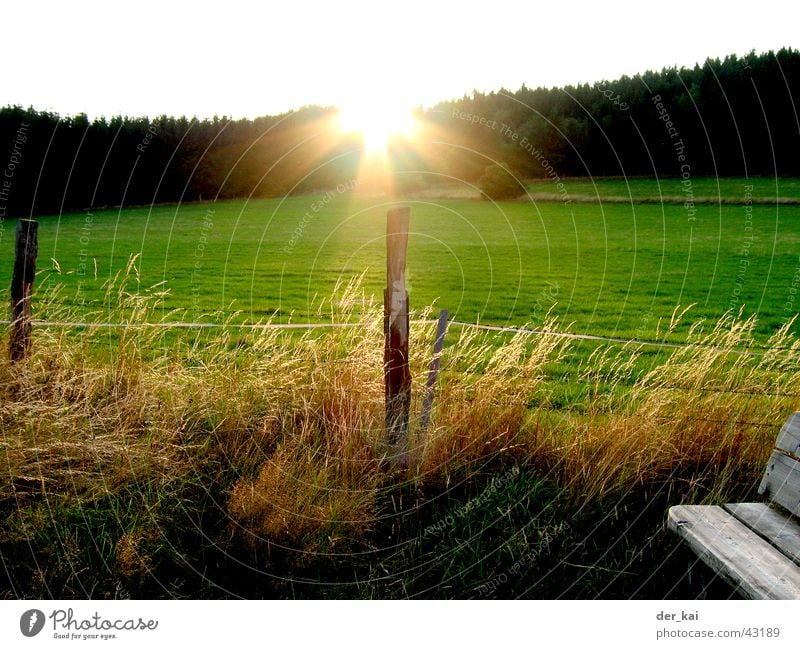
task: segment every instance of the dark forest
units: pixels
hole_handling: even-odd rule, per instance
[[[709,60],[692,68],[670,68],[588,85],[475,93],[416,112],[420,126],[414,140],[393,142],[390,161],[402,182],[398,188],[410,190],[432,183],[474,181],[493,163],[506,164],[518,177],[617,176],[769,176],[800,175],[800,123],[797,110],[800,99],[800,52],[785,48],[777,52]],[[356,136],[344,136],[336,129],[335,108],[307,107],[281,115],[249,119],[170,117],[143,118],[123,117],[88,119],[86,115],[65,116],[14,105],[0,109],[0,142],[5,155],[0,193],[0,217],[57,213],[94,208],[230,198],[262,197],[317,191],[356,176],[363,153]]]

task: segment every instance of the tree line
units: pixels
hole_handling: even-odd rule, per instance
[[[452,140],[503,163],[525,177],[551,175],[550,168],[561,176],[681,175],[763,176],[800,174],[800,120],[800,52],[784,48],[778,52],[710,60],[691,68],[670,68],[615,80],[553,89],[523,87],[515,92],[474,93],[457,101],[441,103],[430,117],[450,131]],[[476,178],[486,166],[480,155],[466,155],[461,151],[451,169],[464,177]]]
[[[691,68],[668,68],[593,84],[475,93],[416,112],[420,124],[414,139],[398,139],[392,143],[390,160],[400,189],[409,190],[430,182],[475,182],[493,162],[504,165],[521,177],[652,175],[667,176],[721,176],[800,175],[800,91],[800,52],[785,48],[775,52],[712,59]],[[273,196],[328,189],[362,174],[363,150],[356,135],[344,135],[337,129],[335,109],[313,106],[275,116],[235,120],[224,117],[200,119],[162,115],[156,118],[67,116],[9,105],[0,111],[0,217],[41,214],[114,206],[230,198]]]

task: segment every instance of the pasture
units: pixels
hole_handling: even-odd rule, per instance
[[[765,335],[790,320],[797,310],[796,290],[800,287],[800,205],[746,204],[740,180],[722,179],[723,198],[739,204],[697,204],[691,220],[684,205],[651,203],[505,202],[406,198],[412,212],[407,274],[412,310],[433,304],[450,310],[453,320],[512,326],[540,326],[549,310],[573,332],[656,341],[675,310],[693,306],[677,336],[694,320],[716,320],[729,310],[758,316],[758,334]],[[318,305],[340,283],[361,275],[364,298],[381,300],[385,277],[385,213],[389,205],[385,199],[335,191],[325,194],[277,199],[110,209],[41,218],[38,293],[60,284],[57,302],[83,311],[101,309],[105,284],[124,268],[135,254],[139,291],[158,284],[168,292],[161,315],[183,321],[294,322],[319,321]],[[624,196],[620,180],[598,180],[595,185],[601,195]],[[0,252],[4,261],[13,258],[13,222],[7,222]],[[656,183],[634,178],[632,194],[657,195]],[[768,197],[776,182],[761,178],[754,182],[753,197]],[[797,182],[782,180],[786,198],[796,197]],[[588,191],[588,181],[568,181],[568,191]],[[0,265],[0,283],[9,284],[10,263]],[[661,192],[680,195],[677,188],[664,189],[672,181],[661,181]],[[713,181],[701,178],[695,185],[708,188]]]

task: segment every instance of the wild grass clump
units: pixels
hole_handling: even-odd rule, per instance
[[[242,527],[246,541],[251,544],[267,540],[298,551],[299,556],[324,552],[344,552],[352,549],[372,526],[377,512],[376,495],[383,478],[373,451],[362,439],[348,441],[335,453],[308,428],[295,436],[286,438],[269,458],[255,479],[242,479],[235,484],[227,507],[233,523]]]
[[[423,480],[449,479],[452,473],[468,471],[468,467],[492,457],[503,457],[507,460],[530,457],[533,451],[540,452],[540,421],[532,415],[531,402],[547,404],[549,389],[547,382],[549,367],[563,360],[567,354],[569,338],[553,336],[530,336],[520,332],[499,343],[493,333],[464,328],[445,350],[442,359],[443,373],[436,399],[436,410],[432,428],[418,435],[417,469]],[[544,328],[555,328],[555,322],[546,322]]]
[[[589,394],[584,414],[567,416],[555,432],[561,451],[561,478],[583,497],[590,499],[652,480],[672,478],[705,483],[704,497],[711,499],[723,497],[730,480],[754,483],[762,471],[780,426],[800,403],[800,346],[790,332],[791,321],[775,332],[762,348],[753,335],[757,322],[754,316],[745,319],[728,313],[711,327],[701,321],[691,326],[686,345],[671,352],[662,362],[639,373],[634,368],[642,348],[631,347],[624,354],[614,354],[609,347],[600,348],[585,364],[584,379],[598,386],[603,381],[617,388],[628,382],[628,387]],[[670,324],[670,330],[678,324],[678,315]]]
[[[0,472],[0,501],[7,514],[0,526],[0,544],[37,540],[60,548],[75,560],[99,552],[108,570],[131,579],[159,569],[158,553],[175,553],[185,562],[175,531],[195,536],[201,552],[204,543],[280,549],[304,565],[318,555],[342,554],[371,544],[396,489],[431,492],[483,477],[492,466],[522,466],[563,489],[577,502],[597,502],[643,485],[667,484],[697,500],[727,497],[739,484],[756,482],[781,423],[800,403],[800,344],[785,325],[761,346],[754,337],[756,319],[729,315],[711,326],[699,322],[692,327],[686,344],[648,367],[638,346],[601,346],[581,362],[582,402],[572,409],[555,405],[549,398],[558,380],[553,368],[573,361],[572,341],[564,335],[511,335],[452,326],[443,353],[430,426],[424,431],[418,425],[435,330],[430,308],[413,316],[410,363],[414,380],[408,469],[395,467],[385,440],[383,400],[383,336],[381,307],[362,294],[358,279],[337,288],[333,329],[290,330],[261,327],[186,331],[157,326],[175,315],[160,313],[161,289],[142,290],[130,279],[136,275],[133,261],[128,274],[109,285],[107,309],[94,315],[95,323],[119,315],[129,328],[36,327],[32,358],[15,366],[0,357]],[[93,531],[83,536],[67,532],[76,519]],[[556,332],[559,324],[551,320],[542,328]],[[201,526],[214,520],[215,534]],[[60,319],[76,320],[79,316],[65,312]],[[680,320],[676,314],[665,337]]]

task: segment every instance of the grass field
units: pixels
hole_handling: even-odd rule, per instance
[[[433,322],[414,324],[411,333],[412,400],[409,469],[398,471],[384,437],[381,296],[384,280],[384,201],[334,192],[327,196],[114,210],[41,218],[36,317],[139,324],[165,319],[187,321],[347,321],[361,326],[312,331],[210,329],[200,334],[137,326],[112,330],[35,326],[32,358],[16,366],[0,354],[0,597],[695,597],[698,587],[683,577],[691,557],[664,529],[666,507],[676,503],[750,500],[777,432],[787,415],[800,407],[800,342],[790,326],[800,247],[800,205],[700,205],[692,222],[681,204],[406,200],[413,207],[409,265],[411,304],[422,311],[434,302],[462,321],[522,325],[644,340],[689,341],[694,344],[665,349],[450,327],[429,430],[419,425],[423,389],[434,336]],[[9,282],[12,222],[3,229],[1,282]],[[720,318],[742,305],[742,317]],[[695,304],[678,322],[674,311]],[[732,594],[713,582],[709,593]]]
[[[765,334],[788,321],[796,312],[795,292],[800,281],[800,205],[697,205],[694,221],[682,205],[542,202],[532,203],[408,199],[412,209],[412,230],[407,261],[412,309],[434,304],[448,308],[455,320],[505,325],[539,325],[549,310],[574,332],[654,341],[676,308],[694,305],[686,322],[704,318],[715,320],[729,309],[759,316],[758,332]],[[384,284],[385,200],[335,192],[330,195],[99,211],[40,218],[39,291],[61,283],[60,301],[100,308],[106,281],[125,268],[135,254],[141,290],[159,283],[169,292],[164,308],[172,320],[224,320],[237,311],[236,320],[319,321],[318,304],[339,282],[364,273],[363,290],[380,301]],[[1,247],[0,285],[9,282],[13,243],[13,222],[6,222]],[[602,180],[596,183],[602,195],[622,195],[624,181]],[[726,198],[742,198],[742,180],[719,182]],[[776,181],[756,179],[752,195],[768,196]],[[634,194],[654,194],[654,181],[633,180]],[[780,180],[789,197],[798,191],[798,181]],[[709,187],[717,182],[701,178],[695,184]],[[567,182],[571,192],[578,181]]]

